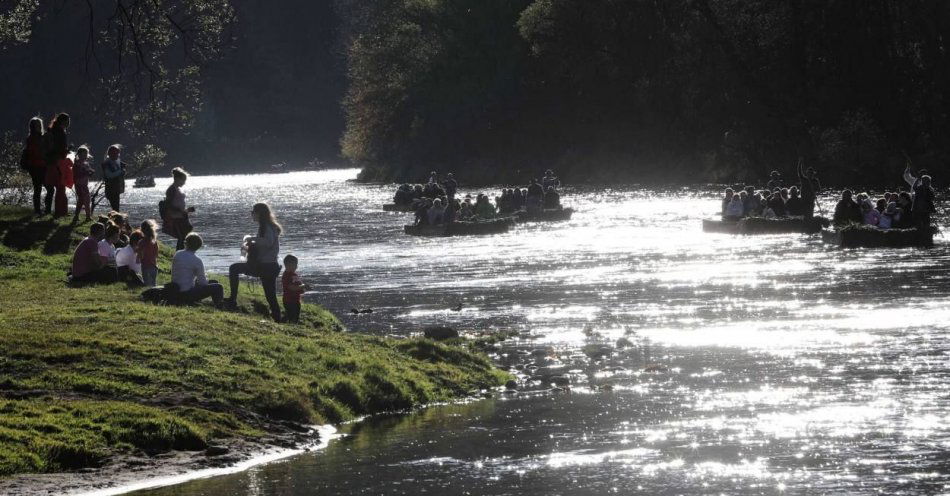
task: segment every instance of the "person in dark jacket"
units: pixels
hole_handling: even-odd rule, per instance
[[[68,144],[67,131],[70,124],[70,116],[65,113],[60,113],[53,118],[49,125],[49,129],[44,136],[45,160],[46,164],[44,182],[47,193],[45,200],[45,213],[50,215],[55,194],[54,190],[60,183],[60,171],[59,162],[66,159],[68,154]]]
[[[788,216],[785,202],[782,197],[780,190],[776,189],[771,196],[768,202],[768,207],[772,209],[773,212],[777,218],[783,218]]]
[[[786,209],[786,213],[790,216],[804,216],[805,206],[803,200],[801,199],[799,191],[797,187],[794,186],[789,189],[789,198],[785,205]]]
[[[781,174],[777,171],[773,170],[770,174],[770,179],[767,183],[767,187],[769,191],[773,191],[776,189],[780,189],[784,186],[782,181]]]
[[[125,177],[127,166],[121,159],[121,145],[115,144],[108,148],[106,157],[101,166],[105,185],[105,197],[109,201],[112,211],[120,211],[120,197],[124,193],[125,183]]]
[[[800,181],[800,189],[801,199],[803,203],[803,212],[802,214],[806,221],[814,217],[814,212],[817,200],[817,193],[821,189],[815,169],[810,167],[804,170],[804,165],[801,159],[798,164],[798,173]]]
[[[931,225],[931,216],[936,211],[935,202],[935,191],[932,185],[932,181],[931,176],[925,174],[926,171],[920,170],[920,177],[914,177],[908,165],[904,173],[904,178],[911,187],[913,194],[912,204],[910,209],[912,216],[913,224],[920,229],[929,229]]]
[[[454,177],[454,173],[448,173],[445,180],[442,184],[445,194],[445,195],[450,202],[453,200],[457,192],[458,184]]]
[[[29,123],[29,132],[21,158],[21,165],[30,175],[33,187],[33,206],[35,215],[42,215],[41,202],[42,192],[45,186],[47,198],[47,205],[51,205],[54,192],[52,187],[45,184],[46,163],[44,153],[44,135],[43,122],[40,117],[33,117]],[[49,206],[46,211],[49,213]]]
[[[863,223],[864,217],[860,207],[853,199],[853,193],[849,190],[843,190],[841,200],[836,204],[833,220],[834,225],[842,227],[852,223],[859,224]]]

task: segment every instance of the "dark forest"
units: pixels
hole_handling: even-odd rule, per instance
[[[282,162],[294,167],[352,164],[363,168],[363,180],[421,180],[429,170],[456,171],[465,182],[520,182],[548,167],[571,181],[726,182],[760,179],[774,168],[790,174],[799,157],[820,170],[827,184],[895,183],[909,156],[917,166],[942,171],[948,157],[950,59],[944,39],[950,25],[950,4],[934,0],[854,2],[850,0],[750,2],[735,0],[384,0],[288,1],[217,0],[197,2],[74,1],[12,2],[38,6],[27,16],[4,12],[3,128],[23,133],[29,116],[67,110],[76,117],[75,137],[102,146],[108,142],[155,143],[167,150],[170,161],[200,172],[254,171]],[[149,66],[148,60],[162,61],[157,84]],[[133,14],[123,20],[115,5],[125,6]],[[136,32],[146,47],[129,42]]]

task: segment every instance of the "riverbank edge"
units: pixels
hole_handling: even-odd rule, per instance
[[[148,306],[151,317],[172,320],[186,312],[227,316],[230,325],[237,324],[249,333],[290,331],[283,337],[294,342],[321,335],[344,336],[361,346],[376,347],[396,354],[400,366],[411,372],[447,371],[450,377],[434,379],[432,384],[409,382],[412,387],[433,387],[428,401],[412,401],[408,398],[385,398],[380,395],[360,398],[367,410],[363,413],[352,408],[331,421],[347,420],[367,414],[382,413],[466,396],[479,388],[497,387],[504,382],[505,374],[491,365],[484,356],[480,358],[459,346],[449,346],[423,340],[395,340],[344,332],[337,319],[319,307],[306,305],[313,315],[304,326],[279,326],[261,319],[261,311],[266,312],[259,287],[242,295],[240,314],[212,312],[207,306],[190,309]],[[276,453],[292,454],[320,442],[318,431],[301,432],[303,424],[288,419],[267,417],[267,413],[286,413],[247,411],[266,420],[253,426],[258,432],[246,436],[246,430],[235,428],[229,437],[208,436],[209,443],[224,453],[212,457],[210,451],[170,449],[156,455],[118,451],[110,452],[106,463],[70,471],[55,470],[45,474],[13,473],[0,480],[0,491],[21,494],[44,494],[102,489],[95,484],[119,485],[139,479],[143,473],[153,474],[167,470],[168,475],[199,470],[209,465],[236,466],[264,456],[268,459]],[[4,242],[0,249],[0,275],[7,282],[6,294],[20,293],[26,297],[45,284],[54,293],[77,295],[88,292],[87,299],[106,297],[125,300],[121,304],[143,308],[137,293],[118,286],[80,289],[65,288],[63,277],[69,256],[88,224],[70,224],[68,220],[34,219],[27,211],[0,207],[0,229]],[[5,406],[14,403],[70,402],[74,397],[93,404],[97,401],[147,403],[153,407],[163,405],[150,398],[109,397],[101,392],[86,394],[69,390],[24,391],[16,386],[27,383],[6,365],[13,353],[18,361],[24,359],[22,351],[4,347],[0,354],[0,372],[5,382],[0,391],[0,400]],[[0,311],[0,341],[8,342],[12,321],[22,327],[42,329],[45,324],[14,314],[29,305],[25,301],[5,301],[18,309]],[[35,284],[20,288],[10,270],[29,273],[25,278]],[[18,234],[43,232],[51,235],[26,241],[10,234],[13,230]],[[475,370],[470,367],[480,361],[489,365],[491,369]],[[1,418],[8,413],[0,410],[0,428],[9,427],[10,422]],[[51,240],[55,236],[63,247],[50,249]],[[162,253],[162,265],[167,267],[170,251]],[[212,413],[229,413],[227,409],[209,408]],[[8,447],[0,444],[0,454],[7,455]],[[45,308],[44,312],[56,314],[58,308]],[[452,363],[453,356],[468,363]],[[31,446],[35,440],[27,438],[26,445]],[[248,416],[236,420],[243,425]],[[427,362],[438,367],[423,368]],[[81,480],[89,480],[89,485],[80,485]],[[355,391],[343,391],[344,396]],[[165,408],[166,413],[176,410]]]

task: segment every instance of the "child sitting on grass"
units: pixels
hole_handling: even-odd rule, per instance
[[[139,244],[143,236],[141,231],[136,230],[129,237],[128,244],[117,251],[116,256],[116,263],[119,280],[127,283],[133,286],[143,286],[144,284],[141,276],[142,272],[142,267],[138,260],[138,255],[137,251]]]
[[[282,278],[283,301],[285,310],[285,322],[298,324],[302,302],[302,295],[309,288],[301,280],[296,272],[298,264],[298,258],[292,255],[288,255],[283,258],[284,268],[284,272]]]
[[[118,226],[111,222],[106,225],[104,237],[98,244],[99,255],[103,265],[111,266],[115,266],[116,253],[115,244],[119,241],[120,230]]]

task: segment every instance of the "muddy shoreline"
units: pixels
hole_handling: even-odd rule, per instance
[[[284,432],[259,441],[251,441],[239,439],[222,440],[206,450],[191,452],[175,451],[149,456],[145,454],[114,455],[104,466],[71,472],[21,475],[0,481],[0,494],[15,494],[20,496],[93,495],[102,496],[119,494],[182,483],[191,480],[239,472],[258,465],[323,448],[335,437],[336,429],[331,426],[315,426],[298,432]]]

